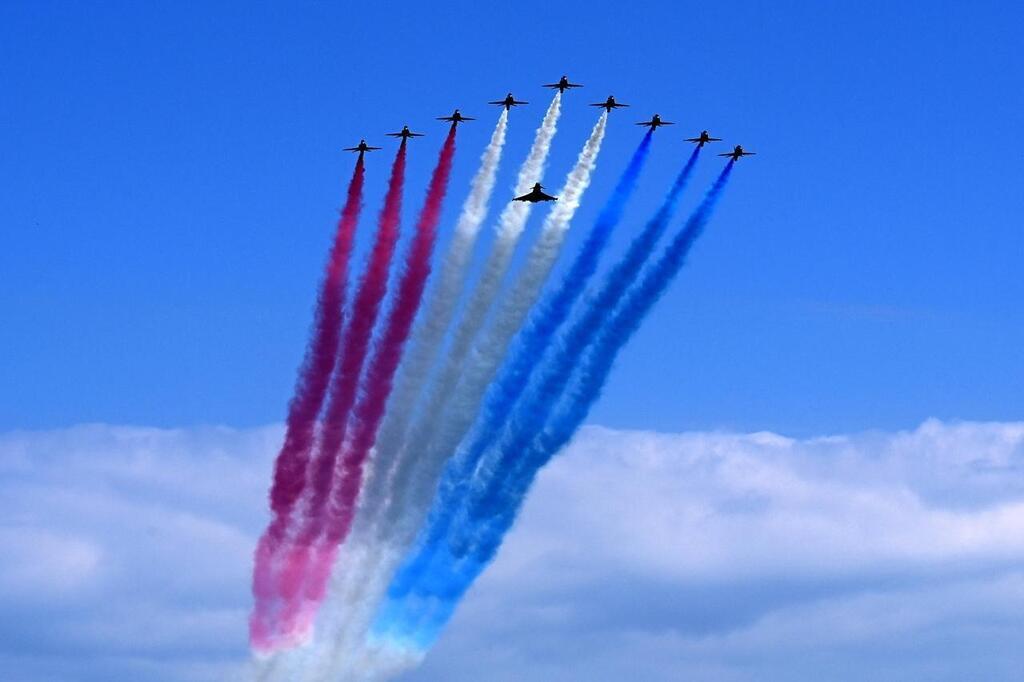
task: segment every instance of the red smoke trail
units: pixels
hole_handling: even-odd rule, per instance
[[[393,380],[421,300],[431,267],[430,263],[455,151],[455,128],[453,124],[442,148],[427,191],[427,195],[405,263],[398,289],[383,332],[362,383],[363,391],[353,413],[353,436],[336,465],[335,482],[327,508],[326,530],[313,554],[314,565],[308,575],[306,598],[308,602],[307,621],[324,598],[327,580],[338,548],[347,536],[353,521],[365,463],[374,443],[393,384]],[[309,628],[307,622],[299,624],[299,628]]]
[[[271,586],[271,559],[284,537],[290,514],[303,489],[315,425],[335,362],[341,330],[348,266],[361,207],[365,176],[363,158],[360,154],[348,187],[347,198],[341,213],[316,304],[312,334],[299,374],[287,415],[285,439],[275,463],[272,487],[269,494],[272,520],[258,543],[254,563],[253,592],[256,601],[250,623],[252,639],[255,645],[265,634],[267,613],[274,595]]]
[[[356,396],[356,390],[382,299],[386,293],[388,273],[398,237],[406,159],[406,140],[403,139],[393,163],[387,191],[379,219],[378,230],[366,269],[362,275],[351,309],[337,366],[330,381],[327,403],[322,423],[317,455],[310,468],[310,491],[307,509],[291,551],[280,571],[277,584],[288,611],[287,603],[295,600],[302,585],[308,547],[321,534],[323,526],[323,509],[331,489],[335,462],[346,434],[346,424]],[[266,638],[264,648],[274,647],[275,643]],[[284,634],[278,625],[276,635]]]

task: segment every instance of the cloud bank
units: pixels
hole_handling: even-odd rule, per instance
[[[407,680],[681,680],[1016,680],[1024,662],[1024,423],[927,423],[911,431],[795,440],[771,434],[617,432],[591,426],[543,472],[501,556],[471,592],[437,647]],[[281,428],[166,430],[95,425],[42,433],[0,434],[0,666],[4,678],[22,681],[135,679],[181,681],[247,679],[246,629],[252,550],[266,520],[265,489]]]

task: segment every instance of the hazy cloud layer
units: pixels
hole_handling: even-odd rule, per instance
[[[588,429],[545,471],[499,560],[472,591],[441,643],[409,680],[548,680],[1017,680],[1024,663],[1024,424],[926,423],[913,431],[795,440],[771,434],[659,434]],[[0,436],[0,678],[29,682],[125,679],[196,682],[231,679],[244,667],[251,550],[266,518],[266,489],[280,428],[174,430],[97,426]]]

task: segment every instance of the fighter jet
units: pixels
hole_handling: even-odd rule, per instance
[[[644,126],[648,126],[653,130],[660,126],[665,125],[673,125],[674,123],[661,120],[660,115],[655,113],[650,121],[642,122],[637,123],[636,125]]]
[[[362,138],[357,146],[349,148],[344,148],[343,151],[358,152],[362,156],[365,152],[369,151],[380,150],[380,147],[368,146],[365,142]]]
[[[459,109],[456,109],[452,115],[447,117],[438,117],[437,120],[442,121],[450,122],[457,126],[458,123],[465,121],[471,121],[476,119],[469,117],[465,117],[461,115]]]
[[[726,157],[730,157],[734,161],[739,159],[740,157],[750,155],[754,155],[757,153],[744,151],[741,145],[736,145],[733,151],[729,153],[719,154],[719,156]]]
[[[504,100],[487,102],[488,104],[504,106],[507,111],[512,107],[518,105],[523,105],[528,104],[528,102],[515,100],[515,99],[510,91]]]
[[[614,96],[610,95],[605,102],[601,103],[594,103],[589,105],[592,106],[605,108],[609,113],[613,108],[627,107],[631,105],[626,104],[616,103]]]
[[[423,134],[411,132],[407,126],[403,126],[403,128],[400,132],[394,133],[387,133],[386,135],[390,136],[395,137],[406,139],[413,137],[418,137],[423,136]]]
[[[717,141],[721,141],[721,138],[716,138],[710,137],[707,130],[703,130],[699,137],[691,138],[686,138],[685,141],[693,143],[697,143],[698,147],[702,147],[705,143]]]
[[[534,203],[552,201],[557,201],[557,197],[551,196],[542,191],[542,185],[539,183],[535,183],[531,191],[524,195],[514,198],[514,201],[520,201]]]
[[[565,91],[566,89],[584,87],[579,84],[574,84],[569,82],[567,76],[563,75],[557,83],[543,85],[543,87],[557,89],[561,93]]]

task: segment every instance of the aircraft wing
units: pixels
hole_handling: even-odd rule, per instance
[[[562,87],[560,83],[556,83],[554,84],[544,84],[543,87],[548,88],[558,88]]]
[[[398,137],[402,137],[404,135],[401,133],[386,133],[386,136]]]
[[[552,196],[542,192],[538,192],[537,194],[541,200],[548,201],[556,201],[557,197]]]
[[[353,147],[349,148],[344,148],[341,150],[345,151],[349,151],[356,152],[354,151],[359,151],[361,150],[357,147]]]
[[[437,117],[435,120],[452,122],[456,120],[453,116],[448,116],[450,117]]]
[[[529,103],[527,101],[523,101],[513,100],[512,104],[515,105],[525,105]]]
[[[684,141],[695,143],[698,143],[702,141],[701,138],[686,138]],[[710,142],[710,137],[709,140]]]
[[[411,137],[421,137],[425,135],[423,134],[410,132],[408,135]]]
[[[709,143],[711,141],[722,141],[722,138],[717,138],[709,137],[708,139]]]

